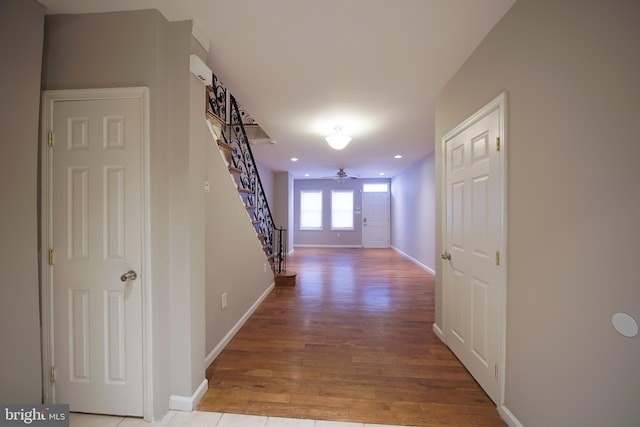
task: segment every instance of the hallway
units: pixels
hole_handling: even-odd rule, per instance
[[[432,332],[434,317],[434,277],[391,249],[335,249],[297,248],[289,260],[289,269],[298,272],[297,287],[274,289],[207,371],[209,389],[197,410],[229,413],[365,423],[424,426],[503,426],[495,406],[451,352]]]

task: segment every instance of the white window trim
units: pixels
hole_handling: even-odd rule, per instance
[[[323,190],[300,190],[300,224],[299,229],[302,231],[323,231],[324,229],[323,225],[324,207]],[[315,227],[303,226],[303,209],[302,202],[304,193],[320,193],[320,227]]]
[[[333,231],[354,231],[355,229],[354,207],[355,203],[354,192],[353,190],[331,190],[331,228],[329,228]],[[352,203],[351,211],[352,219],[352,227],[333,227],[333,193],[351,193]]]

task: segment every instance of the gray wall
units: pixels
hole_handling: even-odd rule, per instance
[[[435,225],[435,153],[432,152],[401,173],[394,177],[391,182],[391,203],[392,209],[391,220],[391,245],[423,266],[435,273],[435,238],[436,234]]]
[[[44,90],[144,86],[150,88],[150,166],[152,296],[153,390],[154,398],[153,417],[157,419],[166,414],[171,396],[190,397],[204,379],[204,356],[211,349],[204,342],[213,345],[229,332],[274,280],[262,271],[266,259],[247,217],[243,232],[252,238],[243,241],[255,255],[244,260],[231,280],[219,273],[243,257],[243,243],[232,244],[226,239],[206,239],[205,230],[205,198],[202,185],[206,175],[205,153],[212,144],[204,120],[204,88],[189,72],[189,52],[205,55],[191,37],[191,23],[187,21],[170,23],[159,13],[151,10],[118,13],[44,16],[43,6],[32,0],[7,0],[0,4],[1,29],[0,54],[12,60],[0,68],[4,111],[13,111],[0,117],[7,153],[1,172],[2,196],[12,202],[3,208],[3,233],[4,251],[2,273],[7,282],[0,312],[3,347],[0,372],[0,402],[40,402],[42,397],[38,281],[38,163],[40,82]],[[230,287],[229,308],[224,314],[205,318],[205,279],[209,295],[219,295],[210,289]],[[242,209],[236,192],[230,200],[212,195],[215,206],[235,202]],[[212,246],[217,258],[205,264],[205,247],[211,254]],[[219,219],[216,226],[228,229],[229,223]],[[7,326],[21,324],[19,331]],[[232,186],[228,172],[227,183]]]
[[[294,181],[293,211],[294,215],[294,246],[334,246],[357,247],[362,246],[362,217],[356,212],[360,211],[362,196],[361,192],[363,183],[385,182],[389,184],[389,179],[363,179],[347,180],[343,184],[331,179],[303,179]],[[331,231],[331,190],[354,190],[354,209],[356,213],[354,217],[354,231],[349,231],[342,230],[338,231]],[[301,190],[323,190],[323,230],[319,231],[313,230],[300,230],[300,194]]]
[[[211,136],[208,136],[209,142],[206,146],[206,180],[211,184],[211,190],[205,197],[206,287],[205,295],[206,341],[206,354],[211,360],[222,342],[265,291],[273,284],[274,278],[269,266],[264,273],[264,266],[268,261],[249,217],[225,162]],[[224,310],[221,306],[221,296],[223,292],[227,294],[228,306]]]
[[[640,282],[637,269],[640,237],[640,169],[637,164],[640,155],[637,126],[640,110],[639,1],[519,0],[484,40],[439,95],[436,120],[437,176],[442,172],[440,142],[443,135],[503,91],[508,93],[507,169],[508,203],[506,406],[524,426],[637,426],[640,419],[640,337],[625,338],[612,329],[611,318],[615,312],[625,312],[640,320]],[[438,304],[437,321],[441,326],[442,312]],[[438,302],[442,297],[440,279],[437,288]],[[438,232],[442,222],[438,205]]]
[[[287,240],[286,242],[289,253],[294,249],[294,245],[293,241],[295,232],[294,227],[294,180],[293,175],[288,172],[274,172],[274,197],[273,212],[277,226],[287,230]]]
[[[149,86],[151,103],[150,110],[151,142],[150,153],[151,245],[153,322],[152,326],[153,360],[154,418],[162,417],[168,408],[170,395],[190,395],[194,376],[200,375],[204,380],[204,373],[192,371],[198,368],[191,363],[175,364],[178,360],[189,357],[189,350],[199,346],[191,340],[179,350],[172,350],[172,340],[179,334],[173,326],[194,326],[186,312],[192,308],[189,304],[172,304],[172,298],[182,291],[190,289],[191,281],[174,281],[176,272],[191,271],[190,260],[182,257],[171,257],[178,251],[191,249],[190,233],[183,241],[178,233],[185,230],[187,218],[180,211],[184,200],[175,198],[190,193],[189,159],[189,84],[190,23],[169,23],[158,11],[143,11],[77,15],[46,16],[43,73],[43,89],[66,89],[106,87]],[[190,336],[196,331],[189,329],[181,332]],[[189,273],[188,278],[197,281]],[[195,298],[189,291],[186,295]]]
[[[0,5],[0,55],[3,59],[0,68],[0,129],[2,152],[0,159],[0,197],[2,201],[0,228],[0,280],[2,293],[0,307],[0,403],[40,403],[42,398],[39,296],[38,279],[38,164],[40,85],[44,20],[44,7],[34,0],[1,0]]]
[[[265,166],[261,164],[256,162],[256,164],[261,183],[262,183],[266,198],[271,210],[273,215],[274,207],[274,174],[272,170]]]
[[[203,106],[205,97],[205,87],[189,70],[189,58],[192,25],[190,21],[171,23],[168,46],[171,57],[178,59],[169,63],[171,111],[171,150],[170,189],[171,193],[170,216],[171,331],[171,395],[190,397],[204,380],[205,324],[204,308],[205,256],[205,242],[204,238],[205,218],[204,189],[205,172],[206,138]]]

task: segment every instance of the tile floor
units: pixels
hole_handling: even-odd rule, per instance
[[[70,427],[145,427],[149,426],[166,427],[404,427],[386,425],[357,423],[284,418],[209,412],[186,412],[171,411],[160,421],[149,423],[137,418],[128,418],[113,416],[95,415],[75,413],[70,413]]]

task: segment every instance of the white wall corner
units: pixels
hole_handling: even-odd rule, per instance
[[[199,26],[195,20],[192,20],[192,35],[197,42],[203,47],[206,52],[210,52],[210,42],[203,29]]]
[[[435,323],[433,323],[433,327],[432,328],[434,333],[442,342],[446,344],[446,342],[444,334],[441,328]]]
[[[424,270],[430,273],[435,276],[436,275],[436,271],[430,267],[422,263],[416,259],[407,254],[396,247],[395,246],[391,246],[391,248],[412,262],[420,267]]]
[[[509,427],[524,427],[524,426],[513,414],[506,406],[503,405],[498,408],[498,411],[502,419],[506,422]]]
[[[192,74],[198,78],[201,82],[207,86],[212,86],[212,70],[204,63],[200,57],[194,54],[190,54],[190,70]]]
[[[208,388],[208,382],[205,378],[200,385],[196,390],[193,395],[188,397],[182,396],[172,395],[170,396],[169,409],[174,410],[186,412],[190,412],[194,410],[197,406],[200,401],[204,396]]]

